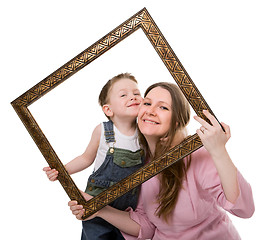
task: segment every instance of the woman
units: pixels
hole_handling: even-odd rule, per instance
[[[228,211],[232,214],[244,218],[251,217],[254,212],[254,204],[250,185],[244,179],[231,160],[224,146],[230,137],[230,129],[226,124],[222,123],[225,133],[217,121],[208,111],[204,111],[205,116],[211,121],[212,125],[198,117],[194,117],[202,126],[196,131],[203,143],[204,147],[196,151],[187,157],[168,168],[161,173],[142,184],[137,210],[120,211],[107,206],[91,217],[100,217],[111,223],[122,231],[125,239],[204,239],[240,239],[239,235],[224,210]],[[167,83],[157,83],[147,89],[144,100],[138,115],[138,125],[142,135],[142,143],[146,150],[147,159],[150,161],[182,141],[187,135],[185,128],[189,121],[190,112],[188,103],[180,91],[175,85]],[[79,220],[83,214],[82,206],[78,205],[74,200],[68,203],[73,213]]]

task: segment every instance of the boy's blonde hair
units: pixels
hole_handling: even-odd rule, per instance
[[[134,76],[129,73],[122,73],[118,75],[113,77],[112,79],[108,80],[108,81],[103,87],[100,93],[98,101],[101,107],[106,104],[108,103],[109,99],[109,94],[111,87],[112,89],[113,84],[120,80],[125,78],[128,79],[129,79],[137,83],[138,85],[138,83]]]
[[[99,95],[99,97],[98,101],[101,107],[102,107],[109,102],[109,93],[114,83],[115,83],[122,79],[129,79],[137,83],[138,85],[138,83],[134,76],[129,73],[122,73],[118,75],[113,77],[112,79],[108,80],[108,81],[103,87]],[[105,116],[109,119],[111,118],[105,114]]]

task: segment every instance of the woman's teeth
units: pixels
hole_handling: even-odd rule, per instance
[[[144,120],[144,122],[154,124],[159,124],[153,121],[148,120]]]

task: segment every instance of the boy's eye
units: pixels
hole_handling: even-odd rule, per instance
[[[125,97],[126,95],[127,94],[122,94],[121,97]]]

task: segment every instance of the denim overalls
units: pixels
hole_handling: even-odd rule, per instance
[[[112,121],[103,122],[104,128],[105,140],[110,146],[108,150],[107,154],[103,163],[99,168],[99,169],[92,173],[88,180],[87,186],[85,192],[93,196],[96,196],[107,188],[118,182],[143,166],[144,162],[143,151],[141,150],[137,150],[136,153],[126,149],[116,148],[114,147],[115,143],[115,138],[113,129],[113,125]],[[95,240],[102,239],[109,240],[124,239],[122,235],[118,229],[101,218],[97,217],[87,221],[83,221],[82,240]],[[126,210],[129,206],[134,209],[135,209],[137,205],[139,188],[135,188],[117,199],[109,205],[120,210]]]

